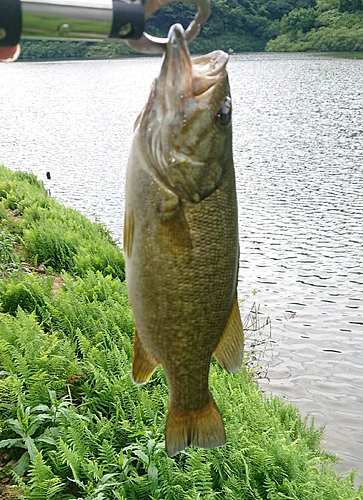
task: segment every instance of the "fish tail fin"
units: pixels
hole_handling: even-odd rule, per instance
[[[170,406],[168,414],[165,432],[166,444],[166,450],[169,456],[173,456],[190,445],[205,448],[210,448],[225,445],[226,439],[224,425],[218,408],[211,394],[209,401],[204,407],[194,410],[179,410]]]

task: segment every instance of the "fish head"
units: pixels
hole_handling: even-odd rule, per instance
[[[178,24],[172,26],[169,32],[167,47],[159,77],[154,81],[148,102],[139,119],[137,125],[140,129],[142,148],[148,164],[158,179],[180,199],[196,203],[204,199],[217,189],[220,184],[226,169],[232,166],[231,98],[226,67],[228,56],[225,52],[218,50],[208,54],[191,59],[188,48],[183,27]]]

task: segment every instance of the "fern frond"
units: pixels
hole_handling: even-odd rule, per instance
[[[53,498],[59,498],[59,494],[65,487],[60,478],[56,476],[45,462],[41,453],[38,453],[33,460],[29,470],[29,475],[30,479],[27,488],[27,500],[50,500]]]
[[[73,478],[77,481],[81,481],[80,476],[81,469],[82,463],[82,458],[69,446],[61,439],[59,441],[59,454],[64,463],[68,465],[72,472]]]
[[[103,440],[102,444],[99,449],[99,458],[101,463],[105,465],[111,466],[118,463],[118,458],[115,450],[109,441]]]

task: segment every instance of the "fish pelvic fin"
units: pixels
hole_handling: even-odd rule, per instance
[[[190,410],[179,410],[170,405],[167,420],[165,432],[166,446],[166,450],[169,456],[173,456],[190,445],[192,445],[203,448],[209,448],[223,446],[226,442],[226,438],[224,426],[219,410],[211,394],[209,394],[210,398],[208,403],[202,408]]]
[[[123,242],[123,246],[124,252],[126,256],[131,256],[132,249],[133,245],[134,229],[134,215],[132,209],[128,214],[125,210],[124,221]]]
[[[145,349],[140,340],[137,332],[135,327],[133,355],[132,370],[131,374],[133,382],[138,385],[146,383],[150,378],[159,363],[155,359],[151,353]]]
[[[226,326],[213,355],[220,365],[221,367],[225,368],[228,372],[232,373],[237,371],[241,368],[243,360],[243,354],[244,338],[243,327],[238,306],[237,295],[236,296]]]

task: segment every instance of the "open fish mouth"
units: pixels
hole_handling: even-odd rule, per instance
[[[158,81],[158,87],[164,87],[161,91],[165,92],[165,96],[172,95],[174,99],[182,99],[185,97],[198,97],[204,95],[203,97],[209,97],[205,94],[210,90],[222,79],[226,77],[226,72],[225,68],[228,61],[228,56],[225,52],[218,50],[206,55],[201,56],[191,59],[183,27],[179,24],[174,24],[169,31],[167,47],[165,56]]]
[[[140,124],[142,150],[149,165],[158,179],[180,199],[192,202],[198,202],[211,194],[217,187],[222,177],[223,167],[218,161],[224,154],[229,143],[231,106],[227,70],[228,55],[222,51],[217,51],[191,59],[183,27],[177,23],[170,28],[166,51],[159,76],[154,82],[147,105],[136,123],[136,127]]]

